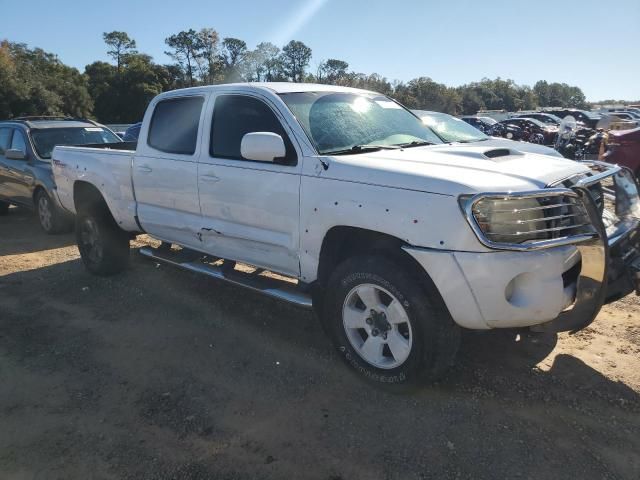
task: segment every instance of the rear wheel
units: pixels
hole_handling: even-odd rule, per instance
[[[8,212],[10,205],[11,204],[1,201],[0,202],[0,215],[6,215]]]
[[[118,227],[106,208],[96,208],[90,211],[80,213],[76,220],[76,238],[81,257],[87,269],[95,274],[103,276],[111,275],[120,272],[127,267],[129,259],[129,237],[127,233]]]
[[[63,214],[53,203],[48,195],[44,190],[39,190],[35,197],[36,209],[41,228],[48,234],[53,234],[71,231],[72,227],[72,223],[70,219]]]
[[[326,328],[346,362],[355,370],[370,380],[380,383],[409,385],[436,380],[444,374],[455,358],[459,342],[459,329],[453,322],[448,313],[437,307],[438,302],[434,301],[439,292],[420,286],[420,282],[400,265],[383,257],[365,256],[349,259],[336,268],[330,279],[323,314]]]

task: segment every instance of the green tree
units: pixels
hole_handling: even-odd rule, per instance
[[[86,78],[76,69],[62,64],[55,55],[38,48],[30,49],[24,44],[1,41],[0,47],[0,113],[4,118],[22,115],[66,115],[83,117],[90,116],[93,105],[87,90]]]
[[[256,49],[248,52],[244,55],[243,70],[243,75],[246,81],[272,81],[278,77],[280,68],[279,61],[280,48],[269,42],[261,42],[256,47]]]
[[[312,54],[312,50],[302,42],[293,40],[291,40],[288,44],[283,47],[280,57],[284,76],[294,82],[300,82],[304,81],[306,69],[310,61]]]
[[[319,65],[317,73],[317,80],[320,82],[332,84],[340,83],[347,75],[347,71],[350,65],[345,61],[337,59],[328,59]]]
[[[242,40],[230,37],[225,37],[222,42],[222,52],[221,57],[224,67],[224,75],[225,81],[229,82],[238,81],[241,77],[241,67],[247,53],[247,44]]]
[[[165,43],[171,50],[164,52],[169,56],[175,60],[180,66],[188,80],[188,85],[193,86],[195,82],[194,70],[197,65],[198,58],[200,57],[203,46],[201,37],[193,28],[170,36],[165,39]]]
[[[198,31],[200,51],[196,58],[200,71],[200,79],[206,84],[212,84],[217,83],[221,80],[222,68],[220,61],[219,46],[219,36],[217,31],[211,28],[204,28]]]
[[[113,58],[116,63],[118,74],[120,71],[123,57],[127,55],[136,53],[136,44],[135,40],[131,39],[126,32],[119,31],[103,32],[103,39],[110,49],[106,53]]]
[[[462,100],[458,92],[454,89],[450,89],[442,84],[435,82],[430,77],[421,77],[412,80],[407,84],[400,85],[396,87],[395,95],[398,100],[410,108],[429,110],[454,114],[459,112]]]

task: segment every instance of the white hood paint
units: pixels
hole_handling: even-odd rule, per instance
[[[392,150],[382,150],[377,152],[329,157],[329,169],[321,172],[319,176],[339,180],[363,183],[456,196],[481,192],[499,192],[536,190],[573,175],[590,171],[587,167],[575,161],[551,156],[520,152],[510,148],[511,154],[494,158],[486,157],[484,153],[501,147],[489,147],[473,145],[450,144]]]

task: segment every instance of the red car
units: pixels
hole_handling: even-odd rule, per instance
[[[610,163],[617,164],[628,167],[640,178],[640,127],[630,130],[613,130],[609,132],[608,146],[607,151],[604,155],[604,160]]]

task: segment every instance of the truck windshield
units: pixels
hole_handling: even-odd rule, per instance
[[[280,96],[298,120],[305,132],[320,154],[345,151],[364,145],[393,146],[406,146],[443,143],[442,139],[418,118],[406,109],[387,97],[375,94],[332,92],[300,92],[281,94]],[[356,149],[352,153],[364,152],[368,149]]]
[[[64,128],[53,128],[31,129],[31,135],[34,146],[40,158],[46,159],[50,159],[53,148],[57,145],[76,145],[99,144],[121,142],[122,140],[110,131],[100,127],[68,127]]]

